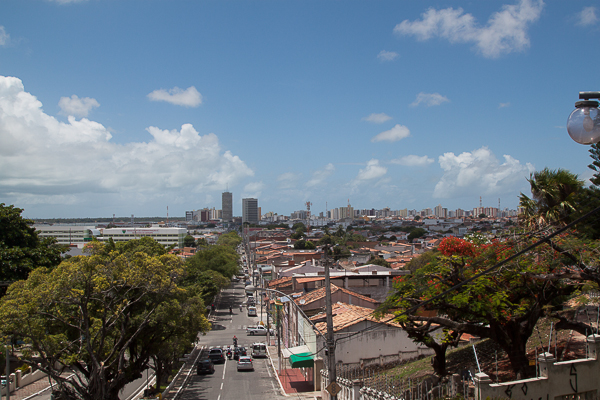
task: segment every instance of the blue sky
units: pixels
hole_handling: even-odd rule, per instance
[[[262,211],[287,215],[311,202],[313,214],[350,204],[355,208],[419,209],[441,205],[449,209],[477,207],[481,195],[484,206],[516,209],[520,192],[529,193],[527,179],[534,170],[565,168],[585,179],[591,177],[589,148],[571,141],[564,127],[580,91],[600,90],[597,77],[600,4],[594,1],[522,0],[488,1],[330,1],[242,0],[238,1],[96,0],[3,0],[0,4],[0,201],[20,207],[28,218],[64,217],[161,216],[183,216],[186,210],[221,207],[221,192],[233,192],[234,215],[241,215],[241,198],[257,197]]]

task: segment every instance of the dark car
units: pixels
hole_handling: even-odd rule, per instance
[[[247,355],[247,351],[245,347],[237,347],[234,349],[234,353],[233,358],[236,360],[238,360],[240,356],[245,356]]]
[[[197,363],[197,374],[200,375],[207,374],[211,374],[215,372],[214,362],[210,359],[203,359]]]
[[[225,363],[225,355],[222,349],[218,348],[212,348],[214,349],[210,349],[208,358],[214,363]]]

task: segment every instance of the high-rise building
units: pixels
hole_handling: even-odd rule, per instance
[[[258,224],[259,220],[259,215],[258,200],[254,198],[243,198],[242,201],[242,223]]]
[[[232,193],[230,192],[223,192],[222,195],[222,217],[223,221],[228,222],[232,221],[233,216],[232,207],[233,204],[232,199]]]

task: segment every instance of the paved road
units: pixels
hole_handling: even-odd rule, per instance
[[[204,399],[208,400],[253,399],[283,399],[278,382],[273,372],[268,358],[254,359],[255,371],[237,371],[235,360],[228,360],[223,364],[217,364],[215,373],[211,375],[200,375],[192,374],[186,385],[181,392],[178,400]],[[205,348],[216,347],[225,347],[233,344],[233,336],[238,337],[238,345],[249,348],[253,342],[265,342],[265,336],[249,336],[244,332],[247,325],[255,325],[260,321],[260,304],[258,317],[248,317],[246,307],[240,312],[239,306],[245,299],[244,285],[240,283],[234,283],[231,288],[224,290],[221,294],[217,308],[213,325],[213,330],[200,338],[200,345]],[[233,308],[233,316],[228,312],[231,304]]]

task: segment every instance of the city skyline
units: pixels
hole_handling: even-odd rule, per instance
[[[311,202],[313,215],[351,203],[355,209],[416,209],[442,207],[468,210],[479,206],[480,195],[484,206],[517,209],[519,193],[530,195],[529,174],[544,168],[567,169],[586,181],[591,177],[589,148],[571,141],[564,127],[580,91],[598,90],[581,66],[595,63],[600,56],[587,43],[600,27],[598,6],[591,2],[546,2],[539,0],[416,2],[307,1],[153,2],[140,9],[140,1],[46,0],[6,0],[0,3],[0,202],[22,208],[26,218],[70,218],[120,215],[161,216],[184,216],[186,211],[198,207],[221,207],[223,191],[233,193],[232,216],[242,215],[242,198],[259,198],[261,211],[289,215]]]

